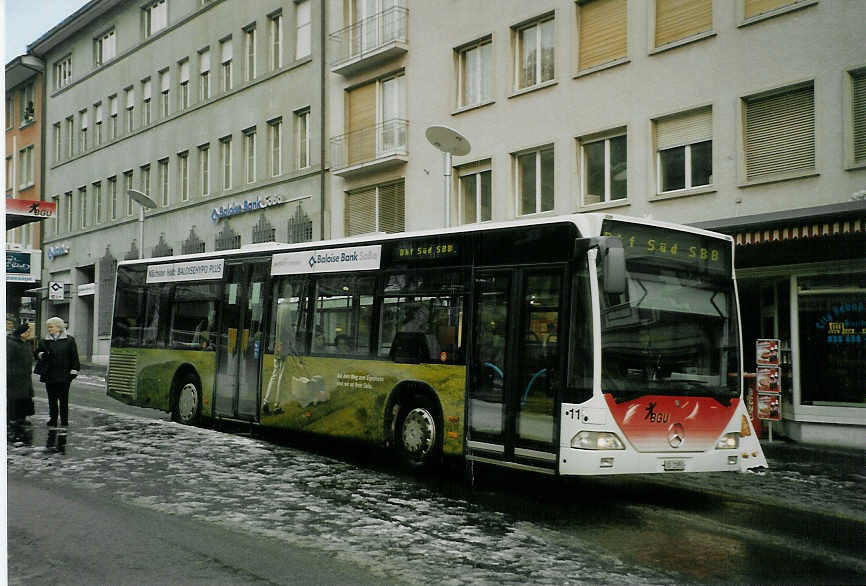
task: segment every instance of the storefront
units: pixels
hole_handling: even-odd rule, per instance
[[[6,313],[34,324],[39,324],[40,297],[39,292],[42,264],[42,251],[22,245],[7,244],[6,251]],[[50,218],[55,214],[55,203],[21,199],[6,198],[6,231]]]
[[[866,200],[855,200],[848,203],[700,224],[704,227],[731,234],[736,240],[736,263],[740,294],[746,372],[755,372],[755,340],[763,338],[778,338],[781,345],[782,420],[774,425],[774,433],[795,441],[839,447],[866,448]]]

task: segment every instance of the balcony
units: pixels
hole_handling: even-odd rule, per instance
[[[388,169],[405,163],[408,159],[407,139],[408,131],[408,120],[393,119],[373,127],[365,128],[335,137],[330,138],[331,171],[334,175],[344,176]]]
[[[408,9],[399,6],[395,6],[329,35],[330,53],[334,57],[330,64],[332,72],[345,76],[350,75],[394,58],[408,51]]]

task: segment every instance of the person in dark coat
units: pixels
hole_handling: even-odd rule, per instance
[[[71,381],[77,376],[80,369],[80,363],[76,343],[73,337],[67,334],[64,321],[58,317],[53,317],[46,320],[48,334],[45,339],[41,340],[37,352],[37,358],[42,361],[40,379],[45,384],[49,403],[49,417],[48,426],[55,427],[59,416],[61,426],[68,426],[68,398]]]
[[[33,366],[33,348],[30,342],[30,328],[27,322],[16,324],[7,335],[6,367],[7,371],[7,420],[10,425],[25,425],[30,423],[25,418],[35,413],[33,398],[32,372]]]

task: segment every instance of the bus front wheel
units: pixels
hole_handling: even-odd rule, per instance
[[[411,467],[416,468],[428,467],[435,463],[441,451],[441,440],[439,424],[437,420],[436,411],[426,399],[417,399],[400,407],[396,423],[395,432],[396,446],[402,460]]]
[[[180,381],[177,387],[176,397],[174,403],[173,416],[173,420],[186,425],[194,425],[198,423],[200,412],[201,399],[200,384],[195,376],[191,373],[185,375]]]

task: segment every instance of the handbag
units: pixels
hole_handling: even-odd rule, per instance
[[[47,365],[46,361],[42,359],[38,359],[34,367],[34,374],[41,375],[45,374],[47,369]]]

